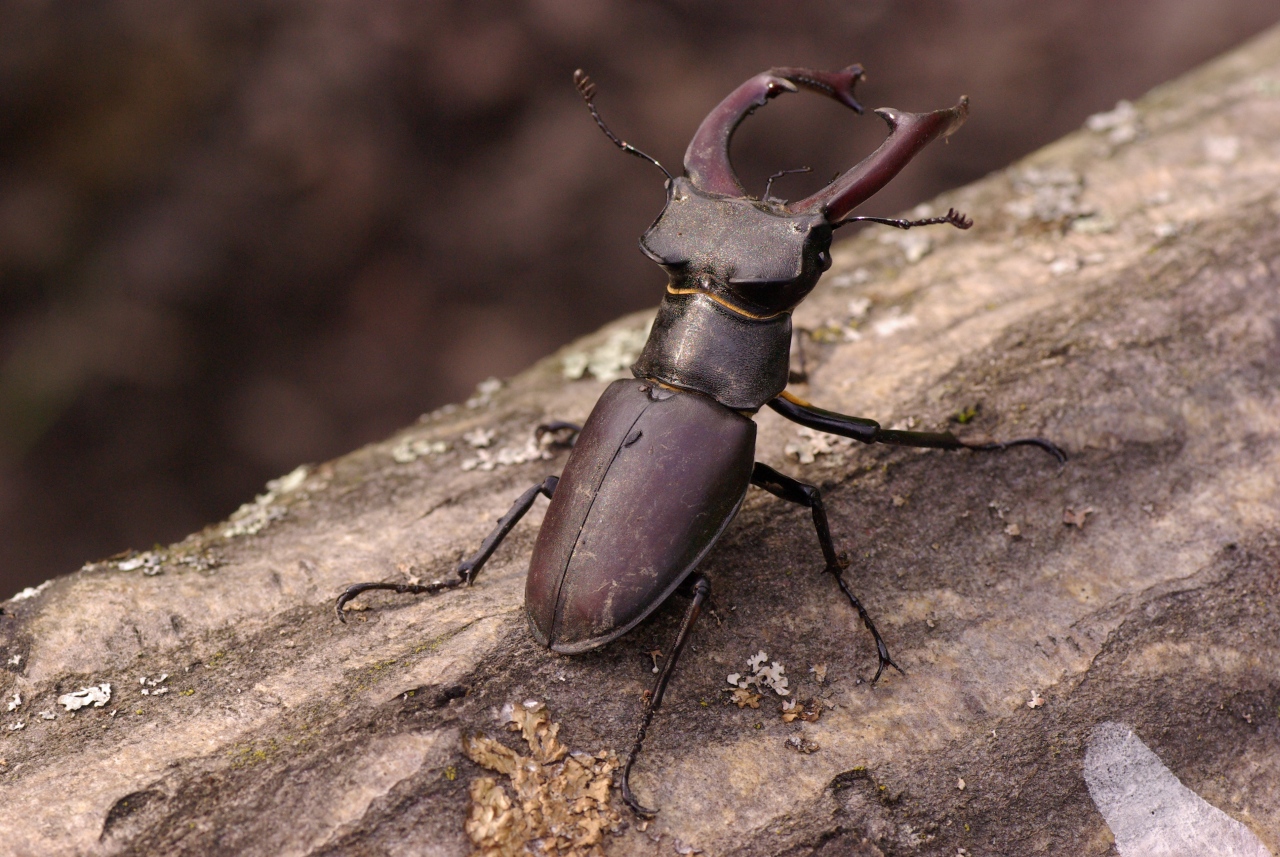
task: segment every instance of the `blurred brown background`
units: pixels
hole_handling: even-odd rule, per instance
[[[772,65],[867,66],[863,103],[918,111],[951,105],[961,92],[972,96],[972,119],[950,144],[929,151],[861,212],[888,215],[1001,166],[1078,126],[1088,116],[1201,63],[1280,19],[1275,0],[904,3],[821,0],[801,3],[361,0],[0,0],[0,597],[103,555],[174,539],[230,512],[269,478],[384,436],[436,405],[463,398],[483,377],[510,375],[557,346],[627,311],[656,304],[665,278],[635,244],[664,201],[660,172],[613,149],[595,128],[569,82],[573,68],[584,66],[600,84],[599,107],[617,132],[676,170],[688,138],[705,112],[742,80]],[[811,165],[814,175],[787,178],[775,192],[797,199],[878,145],[884,126],[814,96],[789,96],[746,122],[735,144],[735,164],[755,193],[774,169]]]

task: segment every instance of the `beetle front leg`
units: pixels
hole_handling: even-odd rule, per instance
[[[363,592],[374,590],[392,591],[398,594],[433,594],[463,585],[471,585],[481,569],[502,541],[532,506],[539,494],[552,498],[559,480],[557,476],[549,476],[541,483],[532,487],[521,495],[506,514],[499,520],[496,527],[482,543],[478,551],[456,567],[456,579],[437,581],[425,585],[376,582],[359,583],[349,586],[337,600],[335,607],[339,620],[345,623],[345,605]]]
[[[848,563],[837,554],[831,537],[825,509],[819,489],[815,486],[795,480],[760,462],[755,462],[751,483],[784,500],[810,508],[820,545],[827,565],[825,570],[835,577],[842,591],[847,597],[874,638],[879,661],[877,670],[870,683],[875,684],[882,674],[886,666],[891,666],[905,676],[905,671],[892,660],[886,645],[867,611],[848,585],[843,576],[843,570]]]
[[[630,789],[629,777],[632,766],[641,749],[654,713],[660,704],[668,682],[678,659],[688,639],[692,627],[709,595],[710,583],[705,576],[698,574],[692,578],[693,598],[687,610],[677,637],[649,696],[635,740],[623,768],[621,778],[621,792],[624,801],[633,812],[642,817],[653,817],[658,811],[646,808],[637,801]]]

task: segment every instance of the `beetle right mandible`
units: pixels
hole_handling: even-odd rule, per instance
[[[633,370],[634,380],[617,380],[605,390],[582,429],[561,477],[549,477],[524,493],[453,579],[427,584],[362,583],[349,587],[338,600],[337,611],[361,592],[373,589],[429,594],[471,583],[498,545],[541,493],[551,499],[530,563],[524,599],[532,633],[542,645],[568,655],[600,647],[633,629],[680,587],[691,582],[693,598],[647,703],[620,782],[624,799],[637,814],[652,815],[630,793],[629,774],[671,673],[709,590],[709,581],[694,571],[734,517],[751,484],[810,510],[828,571],[874,637],[879,662],[873,683],[893,661],[871,619],[842,576],[845,562],[835,550],[819,490],[754,460],[756,426],[751,417],[764,405],[806,427],[867,442],[944,449],[996,450],[1023,444],[1038,446],[1065,463],[1062,450],[1040,437],[977,446],[949,434],[882,429],[876,421],[820,410],[787,392],[792,312],[830,266],[833,229],[858,220],[906,228],[941,223],[967,229],[972,221],[953,210],[943,217],[912,221],[848,215],[889,181],[927,144],[958,129],[967,115],[968,101],[924,115],[879,109],[891,132],[875,152],[822,190],[795,203],[749,196],[729,163],[728,143],[743,118],[775,96],[802,88],[824,94],[861,113],[853,91],[863,72],[857,64],[838,72],[778,67],[747,80],[705,118],[685,153],[685,176],[667,176],[667,205],[640,241],[642,251],[665,269],[670,279],[649,339]],[[609,131],[594,107],[594,86],[580,70],[574,80],[600,128],[620,149],[662,166]]]

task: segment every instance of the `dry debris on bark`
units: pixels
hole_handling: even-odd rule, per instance
[[[602,857],[604,834],[617,832],[622,818],[611,802],[612,781],[619,764],[613,752],[573,753],[558,740],[559,724],[552,723],[544,702],[527,701],[511,708],[509,729],[520,732],[531,753],[523,755],[480,733],[463,737],[463,751],[475,764],[507,776],[515,793],[515,803],[497,779],[479,776],[470,785],[471,806],[464,827],[479,857],[514,857],[532,852],[565,857]]]

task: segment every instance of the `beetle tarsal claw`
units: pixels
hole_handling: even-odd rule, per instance
[[[887,666],[897,670],[901,675],[906,676],[906,671],[893,661],[888,651],[887,647],[876,633],[876,642],[879,661],[877,671],[869,683],[873,686],[878,682]]]
[[[1017,446],[1034,446],[1044,451],[1054,457],[1060,465],[1065,465],[1068,460],[1066,453],[1057,445],[1045,439],[1032,437],[1017,439],[1009,441],[980,444],[962,444],[966,448],[976,451],[1000,451]]]
[[[541,445],[545,438],[550,438],[545,442],[549,448],[571,448],[574,444],[582,429],[580,424],[564,421],[557,420],[537,425],[534,431],[535,442]]]
[[[374,590],[383,590],[390,591],[400,594],[435,594],[441,591],[454,588],[465,582],[465,577],[457,580],[449,580],[437,581],[425,585],[417,584],[401,584],[378,582],[369,582],[354,584],[350,586],[340,595],[335,604],[335,610],[338,618],[341,622],[346,623],[346,616],[345,605],[364,592]]]
[[[624,794],[624,801],[631,810],[638,816],[649,819],[656,817],[658,810],[645,807],[637,802],[634,798],[628,794]]]

